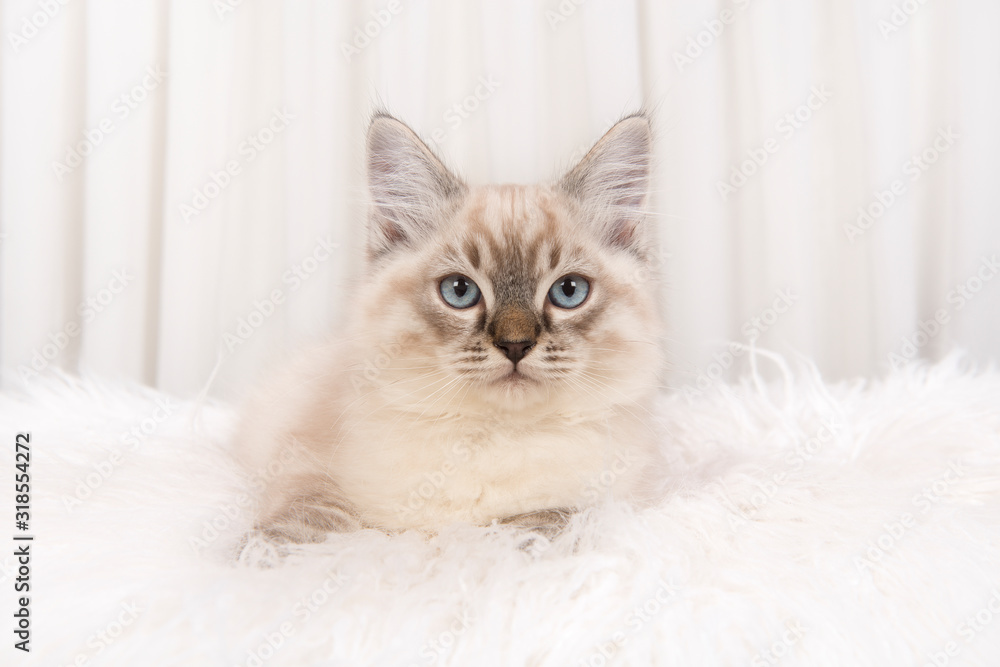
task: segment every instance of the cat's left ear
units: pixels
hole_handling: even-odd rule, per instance
[[[451,207],[467,190],[466,185],[448,170],[434,154],[407,125],[387,114],[377,113],[372,120],[367,135],[368,182],[372,204],[369,221],[368,238],[369,257],[376,258],[403,246],[412,246],[428,236]]]
[[[561,190],[575,199],[581,206],[584,214],[607,245],[640,252],[645,241],[641,223],[644,217],[650,179],[651,149],[651,129],[648,117],[640,113],[622,119],[609,130],[574,168],[562,178],[558,185]]]

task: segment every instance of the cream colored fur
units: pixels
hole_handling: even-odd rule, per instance
[[[641,115],[622,120],[559,184],[468,187],[444,168],[407,127],[392,118],[377,116],[369,133],[369,176],[373,203],[369,229],[370,269],[358,293],[350,332],[341,340],[307,351],[249,401],[236,443],[247,469],[270,480],[262,499],[259,527],[297,541],[321,540],[323,532],[364,525],[388,529],[433,529],[456,521],[483,524],[540,511],[579,509],[612,495],[642,504],[652,500],[664,472],[657,445],[660,440],[649,412],[661,361],[655,289],[643,280],[648,241],[642,225],[649,156],[649,124]],[[520,375],[510,376],[512,364],[484,331],[516,291],[521,308],[544,322],[535,347],[516,365]],[[447,306],[437,291],[442,275],[467,275],[482,289],[482,304],[464,311]],[[586,275],[592,291],[581,307],[564,311],[546,301],[552,282],[567,274]]]

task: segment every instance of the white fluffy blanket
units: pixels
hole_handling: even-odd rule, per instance
[[[456,526],[430,539],[413,533],[390,537],[373,531],[332,536],[322,545],[303,547],[282,559],[255,542],[236,560],[237,545],[250,520],[245,494],[255,482],[241,477],[226,453],[234,412],[230,407],[174,400],[148,389],[54,376],[0,398],[0,424],[4,447],[0,473],[4,542],[13,534],[13,451],[16,432],[32,433],[31,654],[13,649],[14,547],[3,548],[0,602],[5,620],[0,663],[43,665],[556,665],[1000,665],[1000,372],[970,370],[958,355],[933,366],[901,369],[882,381],[827,384],[805,364],[774,385],[748,381],[663,397],[659,414],[671,437],[663,445],[674,463],[669,495],[659,508],[638,513],[613,504],[578,515],[565,534],[549,543],[509,528]]]

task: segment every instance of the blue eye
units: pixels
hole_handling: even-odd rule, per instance
[[[477,285],[465,276],[455,274],[447,277],[440,284],[440,292],[446,303],[455,308],[462,309],[468,308],[474,306],[480,299],[480,291]]]
[[[580,276],[574,275],[567,275],[556,281],[549,290],[549,297],[551,302],[560,308],[569,309],[575,308],[582,304],[586,299],[589,293],[589,282]]]

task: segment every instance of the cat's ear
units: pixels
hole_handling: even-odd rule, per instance
[[[642,226],[649,186],[651,155],[651,129],[649,119],[643,114],[636,114],[620,120],[597,142],[581,161],[562,178],[558,185],[561,190],[572,197],[582,206],[583,212],[604,242],[610,246],[639,251],[644,243]]]
[[[368,181],[372,205],[369,221],[368,240],[369,255],[374,258],[405,245],[413,245],[430,233],[443,213],[466,192],[466,185],[448,170],[443,164],[407,125],[387,114],[379,113],[372,118],[367,135],[367,159]]]

